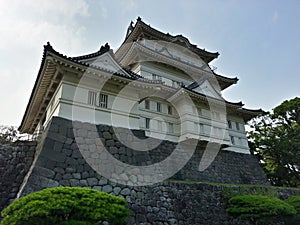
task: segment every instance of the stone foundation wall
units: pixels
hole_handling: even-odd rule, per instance
[[[146,139],[143,131],[133,131],[133,136],[130,130],[122,128],[113,128],[109,126],[101,125],[96,126],[88,123],[75,122],[57,117],[54,117],[46,130],[38,147],[37,154],[40,154],[38,158],[32,174],[31,179],[40,173],[45,173],[47,178],[49,178],[55,183],[74,186],[79,185],[82,180],[91,177],[99,176],[90,166],[93,161],[101,161],[105,169],[118,170],[111,162],[106,160],[98,151],[104,148],[116,159],[123,163],[138,166],[149,166],[160,162],[172,155],[179,144],[168,141],[163,141],[155,139],[148,139],[147,146],[152,150],[146,151],[138,151],[128,147],[122,143],[134,144],[135,136],[141,140]],[[211,165],[205,171],[199,171],[199,164],[202,159],[207,143],[197,143],[193,145],[192,141],[187,141],[180,146],[182,152],[167,165],[171,169],[185,159],[185,154],[194,150],[192,156],[188,161],[185,166],[171,177],[167,177],[173,180],[185,180],[206,182],[254,184],[267,184],[267,180],[265,175],[257,160],[254,156],[250,155],[220,150]],[[147,176],[143,177],[137,175],[145,171],[139,171],[135,176],[131,176],[120,171],[111,171],[121,176],[123,180],[128,176],[128,186],[137,183],[146,182]],[[45,186],[41,184],[41,187],[31,187],[32,190],[39,189]],[[41,182],[35,182],[30,185],[40,185]],[[87,163],[87,157],[91,162]],[[118,177],[115,177],[115,181],[118,181]],[[82,153],[86,155],[84,159]],[[137,141],[136,145],[140,145]]]
[[[0,147],[0,211],[5,207],[13,200],[15,199],[16,195],[19,190],[20,186],[32,163],[34,156],[36,146],[36,142],[23,141],[19,141],[9,144],[1,144]]]
[[[97,153],[97,146],[101,142],[114,158],[131,165],[146,166],[162,161],[172,154],[177,144],[167,141],[163,141],[156,147],[149,151],[137,151],[123,145],[120,140],[131,142],[135,140],[127,129],[119,129],[117,136],[112,127],[101,125],[96,127],[87,123],[73,122],[60,118],[53,118],[43,135],[36,151],[36,156],[31,168],[28,173],[19,192],[19,197],[48,187],[67,186],[73,186],[88,187],[123,197],[127,200],[129,207],[133,212],[133,216],[128,220],[128,224],[187,224],[247,224],[243,222],[235,221],[226,216],[226,212],[221,199],[222,186],[188,182],[162,182],[146,186],[133,186],[140,181],[147,181],[147,176],[139,176],[139,172],[135,175],[131,175],[118,171],[120,177],[128,182],[123,185],[107,179],[93,169],[82,155],[86,149],[92,159],[99,160],[102,156]],[[192,157],[182,169],[169,179],[176,180],[229,183],[242,183],[265,184],[267,179],[254,156],[230,152],[220,151],[212,164],[205,171],[199,172],[199,163],[205,148],[205,143],[198,143]],[[142,131],[133,131],[134,136],[142,139],[146,139]],[[190,145],[189,143],[181,146],[185,152]],[[184,154],[171,163],[176,166],[176,160],[180,161]],[[106,164],[104,159],[105,168],[110,168],[115,166]],[[154,139],[151,143],[155,144],[159,141]]]

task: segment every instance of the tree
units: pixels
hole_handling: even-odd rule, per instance
[[[126,224],[125,218],[130,215],[130,211],[127,209],[125,199],[120,197],[114,196],[100,191],[87,188],[69,187],[58,187],[56,188],[49,188],[36,192],[30,194],[15,201],[2,211],[1,215],[3,219],[0,223],[0,225],[23,225],[27,224],[36,225],[91,225],[102,224],[105,222],[108,224],[120,225]]]
[[[250,122],[250,126],[253,130],[249,132],[250,145],[251,152],[256,155],[264,169],[268,178],[274,186],[285,186],[296,187],[300,185],[300,98],[297,97],[293,99],[285,101],[278,106],[274,108],[273,112],[269,112],[264,115],[254,119]]]
[[[17,140],[18,140],[19,136],[19,134],[15,127],[11,126],[0,126],[0,144],[5,144],[13,142]]]

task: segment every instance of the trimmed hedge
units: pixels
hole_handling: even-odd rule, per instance
[[[262,223],[266,223],[286,219],[295,215],[296,211],[294,207],[283,201],[277,198],[258,195],[241,195],[232,197],[229,201],[229,207],[226,212],[231,216],[242,219],[246,219],[252,221],[255,225],[257,222]]]
[[[36,225],[87,225],[102,224],[106,221],[109,224],[121,225],[126,224],[125,218],[130,215],[130,211],[127,208],[126,202],[124,198],[118,197],[102,192],[88,188],[68,187],[59,187],[55,188],[48,188],[41,191],[32,193],[15,201],[2,211],[1,215],[3,218],[0,225],[23,225],[27,224]]]

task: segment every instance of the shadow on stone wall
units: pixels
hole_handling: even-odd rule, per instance
[[[0,145],[0,211],[8,205],[11,201],[15,199],[18,192],[21,184],[31,165],[33,160],[36,146],[36,142],[28,141],[19,141],[9,144],[4,144]]]

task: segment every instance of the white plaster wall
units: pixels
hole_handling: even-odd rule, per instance
[[[144,129],[148,136],[171,141],[180,141],[190,138],[232,145],[224,150],[239,152],[249,154],[249,149],[246,136],[243,119],[236,116],[227,116],[232,123],[232,129],[227,129],[227,124],[226,115],[220,113],[220,118],[211,120],[211,112],[202,105],[194,105],[184,99],[177,99],[173,104],[173,115],[168,115],[168,106],[170,103],[162,99],[150,99],[150,110],[145,109],[144,101],[138,105],[137,91],[129,89],[126,96],[120,95],[117,99],[114,93],[105,92],[108,96],[108,105],[107,109],[93,106],[87,104],[88,93],[90,89],[92,91],[97,91],[97,89],[91,89],[84,86],[77,87],[71,83],[61,83],[49,105],[47,112],[47,118],[45,124],[50,120],[52,116],[59,116],[67,119],[98,124],[104,124],[133,129]],[[145,128],[145,117],[150,118],[150,130]],[[174,133],[168,132],[167,123],[173,123]],[[157,112],[157,102],[161,102],[161,112]],[[235,144],[233,146],[229,136],[234,136],[235,140]],[[236,130],[235,122],[239,123],[240,130]],[[201,108],[201,113],[199,116],[196,108]]]

